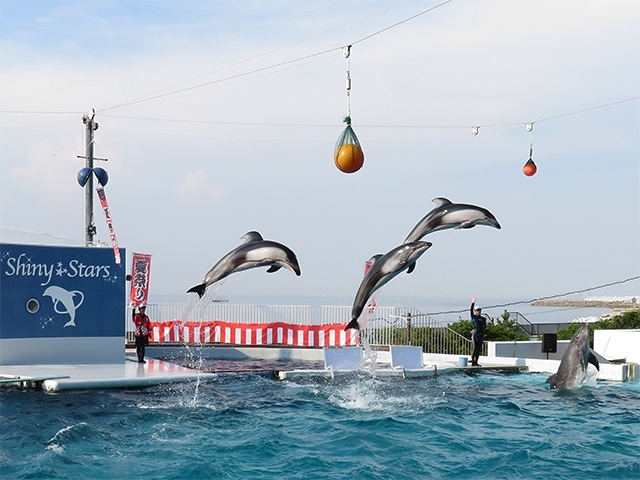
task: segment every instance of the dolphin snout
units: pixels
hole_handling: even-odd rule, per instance
[[[497,220],[498,219],[492,218],[486,218],[484,223],[489,226],[491,226],[497,229],[501,229],[501,226]]]
[[[414,243],[416,244],[415,250],[418,251],[425,251],[430,248],[433,244],[431,242],[427,242],[419,241]]]
[[[285,262],[284,265],[287,269],[296,274],[296,276],[300,276],[301,274],[301,270],[297,262]]]

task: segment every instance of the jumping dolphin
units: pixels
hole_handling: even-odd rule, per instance
[[[550,384],[550,389],[561,388],[579,388],[583,382],[589,363],[593,364],[599,371],[599,364],[598,360],[589,347],[589,331],[587,323],[581,325],[572,338],[561,360],[557,373],[549,376],[546,382]]]
[[[478,206],[463,204],[456,204],[443,197],[437,197],[432,200],[437,206],[429,212],[426,216],[422,218],[405,239],[405,243],[414,242],[419,240],[429,233],[436,231],[450,228],[461,229],[468,229],[478,225],[485,225],[494,227],[500,229],[501,227],[496,218],[487,210]]]
[[[273,273],[283,267],[300,276],[300,268],[295,253],[286,246],[276,242],[265,240],[257,231],[250,231],[243,236],[244,243],[221,258],[206,274],[202,283],[190,288],[186,293],[195,292],[202,298],[207,287],[233,273],[257,267],[270,266],[266,273]]]
[[[60,286],[50,286],[44,291],[43,296],[49,296],[53,302],[55,312],[61,314],[69,314],[70,320],[65,324],[63,328],[70,326],[76,327],[75,316],[77,308],[83,303],[84,297],[83,292],[75,291],[70,292]],[[77,294],[81,296],[80,300],[78,304],[75,304],[74,297]],[[64,306],[65,310],[58,310],[59,304]]]
[[[349,324],[344,328],[347,330],[352,328],[359,329],[358,319],[368,300],[373,293],[387,283],[393,278],[405,270],[410,274],[415,268],[415,263],[420,256],[433,245],[429,242],[418,241],[404,244],[393,249],[384,255],[380,254],[375,255],[369,260],[371,267],[364,277],[360,285],[353,303],[352,314],[352,318]]]

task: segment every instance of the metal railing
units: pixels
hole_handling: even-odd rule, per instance
[[[519,312],[509,312],[509,318],[515,321],[518,327],[518,331],[526,334],[532,337],[538,337],[547,333],[556,333],[560,330],[567,328],[568,323],[552,323],[534,324],[531,322],[523,315]]]
[[[370,319],[366,329],[362,330],[361,335],[372,345],[380,346],[385,345],[404,345],[421,346],[423,352],[429,353],[471,355],[473,348],[473,342],[441,323],[413,308],[400,308],[401,312],[393,313],[387,318],[380,315],[376,309],[375,317]],[[485,342],[483,346],[482,355],[486,355],[487,347]]]
[[[160,322],[180,320],[187,321],[199,321],[220,320],[235,323],[251,324],[256,323],[285,322],[294,325],[308,325],[347,324],[351,317],[351,306],[277,305],[236,305],[214,302],[205,306],[177,304],[148,304],[147,314],[152,321]],[[378,307],[372,312],[365,312],[361,318],[366,322],[366,327],[361,330],[361,336],[372,346],[406,345],[421,346],[423,352],[449,354],[470,355],[473,350],[473,342],[416,309],[403,307]],[[126,335],[129,342],[134,341],[134,327],[130,308],[127,308]],[[486,355],[486,343],[481,354]]]

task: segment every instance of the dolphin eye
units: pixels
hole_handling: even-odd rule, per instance
[[[28,300],[26,304],[26,308],[29,313],[34,314],[38,312],[40,307],[40,304],[38,300],[34,298]]]

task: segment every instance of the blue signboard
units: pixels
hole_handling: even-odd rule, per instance
[[[115,263],[114,251],[110,248],[45,246],[10,244],[0,244],[0,338],[97,337],[125,336],[125,267]],[[124,249],[120,249],[121,258],[126,258]]]

